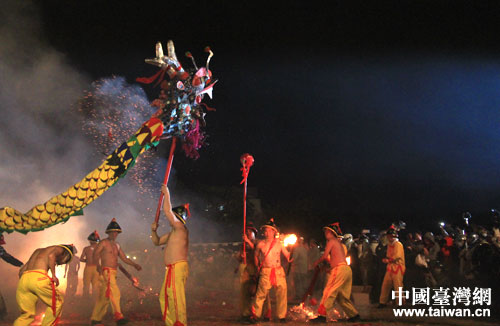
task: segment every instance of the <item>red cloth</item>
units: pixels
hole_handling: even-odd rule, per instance
[[[136,78],[136,81],[145,84],[150,84],[156,80],[157,79],[158,79],[157,84],[156,82],[155,86],[159,84],[164,78],[164,77],[166,70],[167,69],[160,69],[159,71],[152,76],[150,77],[140,77]]]
[[[114,269],[108,267],[104,267],[103,270],[104,271],[108,270],[108,278],[107,282],[106,297],[109,298],[111,297],[111,293],[110,280],[110,271]]]
[[[276,272],[275,268],[273,268],[271,269],[270,280],[271,284],[273,287],[277,287],[277,283]]]

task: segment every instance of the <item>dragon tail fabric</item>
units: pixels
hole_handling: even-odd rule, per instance
[[[32,231],[39,231],[62,222],[66,222],[71,216],[83,215],[83,208],[91,203],[117,182],[120,178],[124,177],[129,169],[133,167],[138,156],[147,149],[157,145],[163,133],[163,125],[160,119],[152,118],[144,123],[136,133],[111,153],[101,165],[91,172],[82,180],[64,192],[53,197],[43,204],[39,204],[24,214],[11,207],[0,208],[0,232],[4,231],[9,233],[16,231],[25,234]]]

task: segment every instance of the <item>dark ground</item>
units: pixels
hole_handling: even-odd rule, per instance
[[[239,307],[237,299],[239,294],[235,291],[217,291],[213,289],[203,289],[199,288],[193,291],[191,298],[188,297],[188,320],[190,326],[219,326],[242,325],[238,320]],[[356,304],[363,321],[355,323],[339,322],[332,320],[327,324],[344,325],[373,326],[392,325],[453,325],[457,326],[476,325],[485,325],[495,326],[500,324],[500,320],[493,318],[484,319],[448,318],[420,318],[416,319],[402,318],[395,318],[391,308],[376,309],[374,305],[367,304],[366,296],[357,292],[354,297],[356,300]],[[160,311],[155,294],[138,299],[135,304],[125,295],[122,301],[122,309],[127,317],[133,321],[129,325],[154,326],[165,325],[161,320]],[[82,313],[88,310],[79,297],[72,302],[66,302],[63,312],[62,325],[89,325],[88,313]],[[306,324],[305,315],[299,315],[289,311],[287,325],[293,326]],[[0,322],[0,326],[12,325],[15,316],[12,309],[6,320]],[[115,325],[109,312],[104,321],[105,325]],[[258,325],[268,326],[281,324],[277,322],[262,322]],[[296,303],[290,302],[289,309],[293,308]],[[197,299],[193,299],[193,295],[197,295]],[[33,325],[40,325],[36,321]]]

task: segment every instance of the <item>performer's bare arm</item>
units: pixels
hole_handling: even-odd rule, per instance
[[[129,265],[130,265],[137,269],[136,270],[140,271],[142,268],[141,266],[128,258],[126,256],[121,248],[119,248],[119,256],[122,261]]]
[[[171,232],[168,233],[160,237],[158,235],[156,231],[157,231],[158,225],[157,223],[153,223],[151,227],[152,232],[151,233],[151,238],[154,245],[158,246],[163,245],[167,243],[170,236]]]
[[[248,245],[250,249],[254,249],[255,246],[253,242],[248,238],[246,234],[244,234],[243,237],[243,241]]]
[[[161,189],[163,194],[164,194],[164,198],[163,207],[164,213],[172,228],[183,228],[184,224],[180,221],[178,219],[174,214],[172,210],[172,208],[169,191],[166,185],[162,185]]]
[[[85,262],[86,264],[87,260],[87,255],[88,247],[85,247],[80,258],[80,262]]]
[[[260,253],[262,250],[262,242],[259,242],[256,247],[255,253],[254,255],[254,259],[255,265],[258,269],[259,265],[260,267],[259,262]]]
[[[318,266],[322,261],[329,261],[330,252],[333,246],[333,241],[329,240],[327,243],[326,247],[322,256],[314,263],[314,267]]]
[[[291,262],[290,258],[290,254],[286,248],[283,244],[279,244],[281,245],[281,251],[284,256],[287,260],[289,262]]]
[[[56,257],[55,250],[53,250],[49,253],[48,258],[48,265],[50,270],[52,274],[52,278],[54,282],[56,285],[57,286],[59,285],[59,281],[56,275],[55,271],[56,261]]]
[[[103,252],[105,242],[104,240],[100,242],[99,243],[93,253],[93,260],[95,263],[97,267],[96,268],[100,275],[101,273],[102,275],[102,268],[100,258],[102,250]]]
[[[25,264],[20,268],[19,273],[19,277],[21,277],[24,272],[27,268],[27,264]]]

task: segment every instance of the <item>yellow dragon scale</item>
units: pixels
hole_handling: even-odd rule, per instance
[[[152,118],[141,126],[139,130],[129,139],[118,147],[99,167],[89,173],[85,178],[62,193],[49,199],[46,203],[37,205],[25,214],[10,207],[4,207],[0,209],[0,232],[5,231],[9,233],[15,231],[26,234],[31,231],[39,231],[59,223],[67,221],[71,216],[83,214],[82,209],[91,203],[117,182],[135,164],[136,158],[148,148],[156,145],[163,132],[163,125],[160,119]]]

